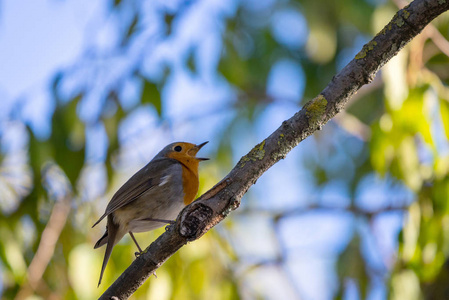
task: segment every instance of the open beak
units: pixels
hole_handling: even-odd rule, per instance
[[[208,141],[205,142],[195,146],[194,148],[194,150],[195,148],[197,153],[202,147],[208,143]],[[202,161],[209,160],[209,158],[198,158],[198,157],[195,159]]]

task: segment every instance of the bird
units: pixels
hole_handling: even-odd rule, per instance
[[[199,184],[198,170],[199,162],[210,159],[196,157],[197,153],[207,142],[196,145],[191,143],[183,142],[175,142],[166,146],[145,166],[132,176],[113,196],[108,204],[104,213],[92,227],[96,226],[102,220],[107,217],[106,231],[102,237],[95,243],[94,250],[107,244],[100,275],[98,286],[100,286],[104,272],[114,246],[125,236],[128,232],[139,250],[136,255],[143,253],[133,234],[137,232],[145,232],[153,230],[173,221],[182,209],[193,201],[198,192]]]

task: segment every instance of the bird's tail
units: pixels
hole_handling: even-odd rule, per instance
[[[114,247],[118,229],[118,225],[114,224],[111,217],[108,216],[108,229],[104,236],[96,243],[95,248],[97,248],[107,242],[107,245],[100,275],[98,286],[102,283],[101,282],[103,275],[105,269],[109,259],[112,252],[113,247]]]
[[[108,242],[108,231],[106,227],[106,230],[103,236],[98,240],[94,246],[94,249],[96,249],[102,246]]]

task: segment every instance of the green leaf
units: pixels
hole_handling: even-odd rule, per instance
[[[140,14],[136,13],[133,18],[122,40],[121,45],[124,46],[128,43],[133,34],[137,31],[139,20],[139,15]]]
[[[416,147],[413,137],[405,137],[397,150],[397,161],[400,172],[399,174],[395,174],[400,178],[403,178],[404,182],[413,190],[418,191],[422,184],[422,179],[420,175],[419,168],[420,164]]]
[[[442,121],[444,129],[447,139],[449,139],[449,102],[443,99],[441,100],[440,101],[440,109]]]
[[[51,157],[52,147],[48,141],[41,141],[36,138],[31,129],[27,127],[29,138],[29,152],[30,164],[33,174],[33,184],[30,192],[21,202],[19,207],[12,215],[8,216],[8,222],[13,223],[18,222],[23,215],[28,215],[32,220],[36,221],[39,219],[38,212],[38,201],[45,193],[41,183],[42,182],[41,173],[41,167],[45,161],[47,161]]]
[[[361,299],[366,299],[368,288],[369,279],[368,276],[367,266],[360,249],[360,238],[357,234],[351,241],[348,245],[346,249],[342,252],[338,260],[337,267],[337,271],[339,275],[340,280],[342,280],[341,285],[344,285],[344,278],[350,278],[354,280],[358,283],[361,296]]]
[[[164,13],[164,19],[166,26],[166,34],[167,36],[171,34],[172,32],[172,24],[175,17],[175,14]]]
[[[118,130],[121,120],[125,118],[127,114],[120,105],[118,99],[114,97],[111,97],[107,100],[116,102],[117,109],[115,113],[107,116],[103,116],[102,119],[104,126],[108,139],[108,145],[106,158],[105,165],[107,170],[108,182],[112,180],[113,173],[114,171],[112,167],[112,163],[113,155],[119,148],[119,143],[117,134]]]
[[[429,86],[425,85],[423,87],[411,90],[408,99],[405,101],[401,110],[397,112],[398,117],[400,122],[402,122],[403,129],[408,133],[413,134],[420,133],[426,143],[433,146],[434,145],[432,136],[429,116],[425,114],[424,99],[424,93],[428,90]]]
[[[390,166],[393,159],[394,153],[394,149],[392,145],[390,145],[389,140],[387,133],[383,132],[379,123],[375,123],[371,128],[372,135],[370,143],[370,158],[372,166],[380,175],[384,176],[388,170]]]
[[[191,72],[196,74],[197,72],[197,70],[195,58],[195,51],[192,49],[189,53],[187,60],[187,66],[188,68]]]
[[[85,144],[85,125],[78,117],[76,108],[83,95],[79,95],[74,99],[63,105],[59,104],[58,105],[53,115],[52,122],[52,134],[50,138],[49,143],[52,147],[50,155],[65,173],[73,186],[75,185],[84,164]]]
[[[141,103],[149,103],[153,105],[157,112],[160,117],[162,114],[162,107],[161,96],[159,91],[157,85],[145,79],[144,80],[144,85],[141,98]]]
[[[232,20],[227,23],[227,32],[223,38],[224,48],[223,54],[221,55],[218,67],[218,71],[225,77],[228,82],[238,87],[243,88],[249,85],[250,80],[250,76],[247,64],[245,60],[240,57],[235,47],[233,40],[237,25]]]

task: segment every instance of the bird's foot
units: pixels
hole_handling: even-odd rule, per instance
[[[143,251],[139,252],[136,252],[134,253],[136,258],[137,258],[143,254]]]
[[[171,226],[169,225],[174,225],[176,222],[176,220],[171,220],[173,221],[167,221],[167,225],[165,227],[166,232],[169,228]]]

